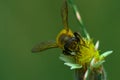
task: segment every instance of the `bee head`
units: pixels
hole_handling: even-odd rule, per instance
[[[59,47],[63,49],[64,47],[64,45],[66,42],[67,41],[71,38],[75,36],[74,35],[73,32],[69,29],[70,30],[63,29],[58,35],[56,39],[56,41]]]

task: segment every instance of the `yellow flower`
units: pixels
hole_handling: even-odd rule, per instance
[[[77,54],[73,56],[63,55],[63,53],[60,57],[60,59],[64,61],[65,63],[64,64],[71,67],[71,69],[76,69],[88,66],[94,68],[96,68],[102,65],[103,62],[105,62],[104,58],[110,54],[112,53],[112,51],[108,51],[100,55],[98,48],[99,46],[99,40],[94,46],[93,40],[89,39],[91,40],[89,40],[85,38],[83,38],[80,43],[81,43],[79,48],[79,52],[75,53]]]
[[[76,62],[77,63],[82,65],[89,64],[93,57],[97,58],[98,56],[99,58],[99,52],[97,49],[96,50],[92,40],[83,39],[82,43],[81,43],[80,47],[79,51],[80,49],[79,54],[78,52],[75,56]],[[83,43],[83,41],[84,41],[84,42]]]

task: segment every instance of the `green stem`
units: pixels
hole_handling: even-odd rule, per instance
[[[75,14],[78,21],[80,25],[80,27],[81,27],[85,37],[88,39],[90,39],[89,33],[87,31],[84,25],[81,17],[78,10],[76,5],[74,4],[73,0],[68,0],[68,1],[71,5],[73,9],[74,13]]]

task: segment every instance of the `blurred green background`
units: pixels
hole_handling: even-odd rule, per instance
[[[53,39],[54,41],[56,36],[63,27],[62,20],[61,22],[60,9],[62,4],[62,0],[0,0],[0,80],[73,80],[73,71],[71,71],[68,67],[63,65],[63,62],[59,60],[59,56],[62,51],[59,49],[52,49],[44,51],[39,54],[35,54],[31,53],[31,48],[36,44],[42,41],[45,41]],[[87,29],[94,40],[95,41],[100,40],[100,48],[101,52],[103,52],[109,50],[114,50],[114,53],[107,57],[106,62],[104,65],[108,76],[108,80],[118,80],[119,78],[120,71],[119,69],[120,65],[119,61],[120,61],[120,11],[120,0],[74,0],[77,5],[82,16],[84,22],[87,27]],[[71,9],[70,8],[69,20],[69,24],[71,28],[75,31],[79,31],[79,25],[76,20]]]

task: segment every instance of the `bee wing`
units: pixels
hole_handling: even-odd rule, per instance
[[[63,7],[62,5],[61,13],[63,24],[65,29],[68,30],[69,29],[68,26],[68,7],[67,2],[68,1],[64,0]]]
[[[36,45],[32,48],[32,52],[34,53],[39,52],[52,48],[57,48],[58,46],[56,43],[56,41],[45,41],[47,42],[42,42]]]

